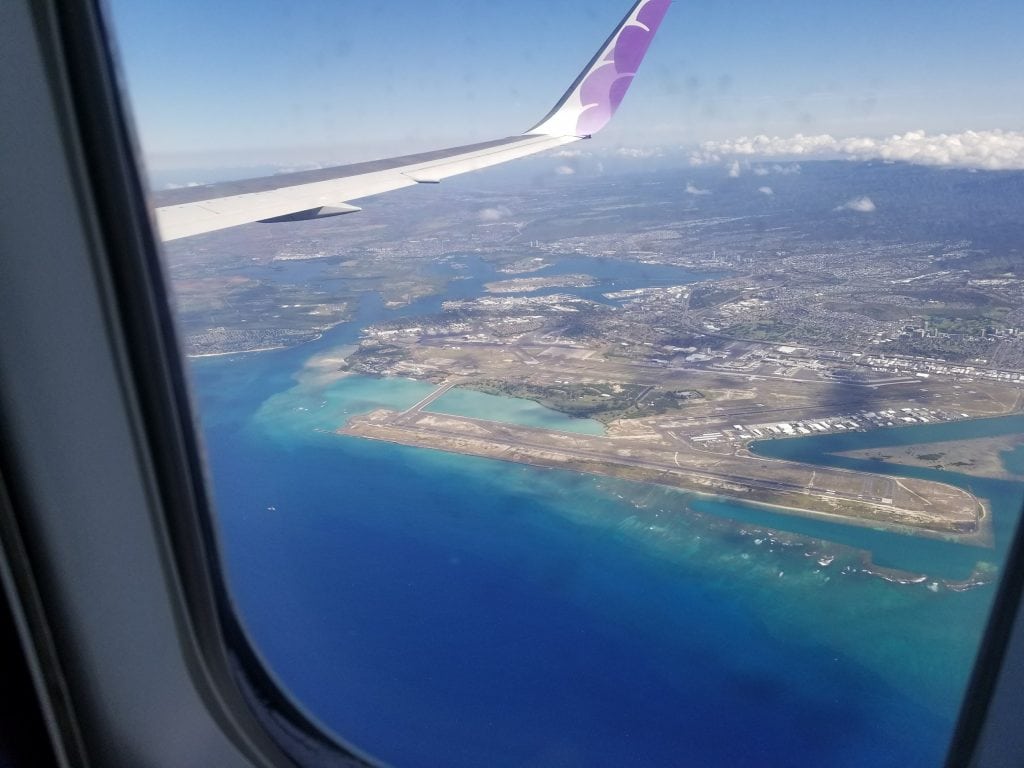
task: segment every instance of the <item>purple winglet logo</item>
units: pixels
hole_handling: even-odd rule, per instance
[[[563,98],[556,110],[530,132],[552,135],[588,136],[597,132],[609,122],[622,100],[670,5],[672,0],[641,0],[635,6],[571,90]]]
[[[670,4],[670,0],[648,0],[637,9],[634,21],[628,22],[620,31],[599,66],[588,74],[580,85],[580,100],[584,109],[577,119],[576,135],[589,135],[597,132],[607,124],[621,102]]]

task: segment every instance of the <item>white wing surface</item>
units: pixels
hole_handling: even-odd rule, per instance
[[[573,84],[546,117],[527,133],[482,143],[350,165],[165,191],[154,195],[157,221],[162,240],[167,241],[251,222],[293,221],[339,215],[361,210],[349,202],[419,183],[438,183],[448,177],[522,158],[591,136],[609,121],[618,107],[672,0],[638,0]]]

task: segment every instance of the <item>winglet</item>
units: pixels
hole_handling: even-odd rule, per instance
[[[608,123],[621,102],[672,0],[638,0],[591,61],[556,105],[544,119],[526,133],[559,136],[587,137],[597,132]]]

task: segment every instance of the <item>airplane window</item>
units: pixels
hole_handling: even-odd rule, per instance
[[[110,14],[146,167],[209,469],[228,587],[251,640],[286,693],[338,737],[392,766],[806,765],[937,766],[943,763],[1024,497],[1024,49],[1018,44],[1024,5],[998,1],[985,7],[865,4],[860,11],[803,1],[742,9],[657,0],[455,3],[110,2]]]

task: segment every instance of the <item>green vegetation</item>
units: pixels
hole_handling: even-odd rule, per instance
[[[689,305],[691,309],[698,309],[716,306],[727,303],[743,296],[743,291],[734,289],[716,287],[712,285],[695,286],[690,296]]]
[[[796,338],[796,324],[775,317],[768,319],[756,319],[752,321],[738,323],[722,328],[722,333],[730,337],[748,340],[776,343],[784,343]]]
[[[822,308],[832,312],[856,314],[884,322],[906,320],[920,314],[920,308],[915,306],[902,306],[864,299],[859,294],[853,296],[853,300],[844,301],[840,300],[822,302]]]

